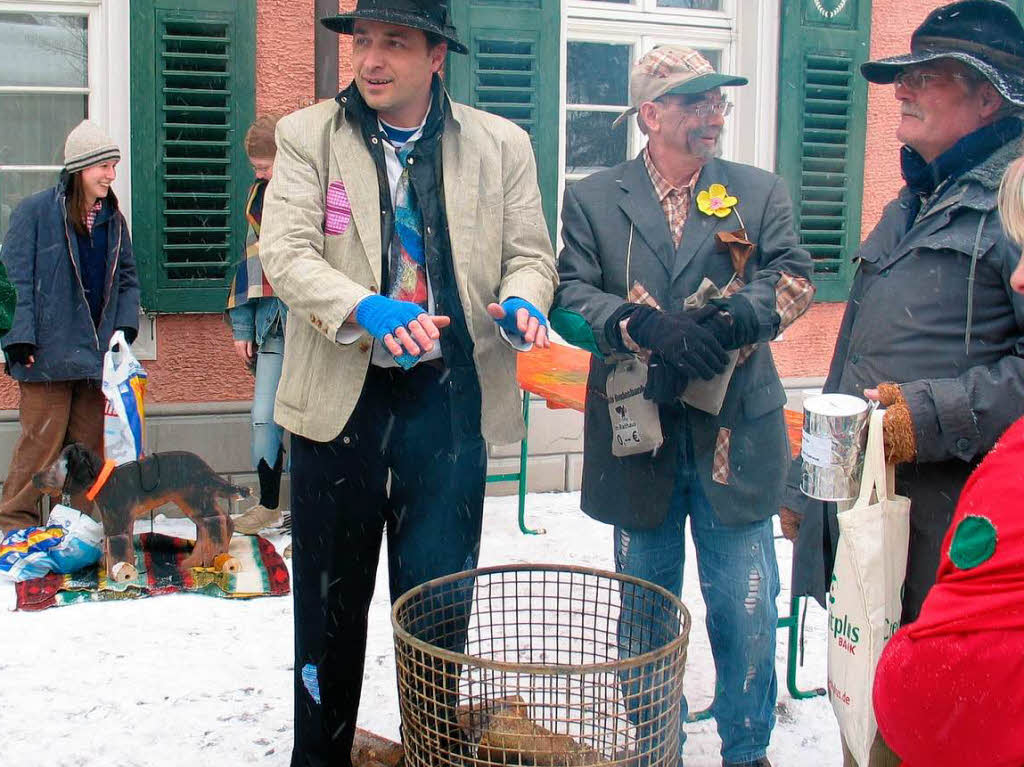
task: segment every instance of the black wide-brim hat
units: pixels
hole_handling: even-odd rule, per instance
[[[324,18],[320,20],[325,27],[340,34],[352,34],[354,21],[361,19],[399,25],[434,33],[446,39],[449,50],[466,55],[469,51],[458,39],[456,29],[451,22],[447,0],[359,0],[354,11]]]
[[[1013,9],[998,0],[964,0],[935,9],[914,32],[911,39],[911,53],[867,62],[861,65],[860,71],[867,81],[882,84],[892,83],[899,72],[907,66],[944,58],[959,60],[984,75],[1006,100],[1024,107],[1024,28]]]

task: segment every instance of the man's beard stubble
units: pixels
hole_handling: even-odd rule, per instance
[[[702,140],[703,128],[697,128],[692,130],[687,133],[687,139],[691,153],[705,163],[710,160],[721,156],[722,152],[722,140],[724,133],[724,126],[719,132],[714,145],[711,147],[706,147]]]

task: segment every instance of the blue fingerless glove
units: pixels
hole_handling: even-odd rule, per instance
[[[494,321],[510,336],[522,336],[517,325],[516,314],[521,307],[528,310],[530,316],[537,318],[540,326],[548,327],[547,318],[530,302],[517,297],[510,297],[500,304],[505,312],[505,318]]]
[[[415,303],[392,299],[375,293],[365,298],[358,303],[355,309],[355,320],[381,343],[388,334],[394,334],[399,327],[406,327],[426,311]],[[415,365],[420,357],[404,353],[394,358],[401,367],[408,369]]]

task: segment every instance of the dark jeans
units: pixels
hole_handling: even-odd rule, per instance
[[[654,529],[615,528],[615,570],[655,583],[678,597],[682,592],[685,545],[684,526],[689,517],[702,593],[706,607],[706,623],[717,677],[715,695],[711,707],[722,742],[723,761],[738,764],[764,757],[775,722],[777,683],[775,668],[776,627],[778,618],[776,602],[780,590],[771,519],[737,526],[724,525],[712,509],[696,472],[691,438],[687,432],[681,440],[675,488],[665,521]],[[644,633],[630,630],[639,621],[631,620],[635,607],[630,592],[625,590],[619,640],[631,651],[627,655],[634,658],[643,648]],[[689,713],[685,694],[680,705],[680,750],[686,737],[682,727]],[[635,650],[622,639],[623,626],[628,630],[627,642],[641,642]]]
[[[339,437],[322,444],[295,435],[292,442],[293,583],[295,632],[295,738],[291,767],[350,767],[366,647],[367,616],[373,593],[382,535],[386,527],[391,601],[425,581],[476,566],[480,541],[487,452],[479,428],[480,394],[472,368],[458,373],[422,363],[409,371],[371,367],[355,410]]]

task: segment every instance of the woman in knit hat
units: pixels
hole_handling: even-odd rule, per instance
[[[1011,426],[972,475],[964,487],[943,544],[936,583],[928,593],[917,620],[900,629],[886,645],[876,671],[873,699],[879,729],[886,743],[902,758],[904,767],[1021,767],[1024,763],[1024,515],[1021,490],[1024,485],[1024,422],[1023,418]],[[1024,245],[1024,158],[1018,158],[1007,168],[999,194],[999,209],[1004,229],[1018,244]],[[1024,294],[1024,255],[1009,280],[1013,290]]]
[[[274,422],[273,414],[275,397],[282,370],[287,309],[284,303],[277,298],[263,272],[258,253],[264,194],[271,178],[276,154],[275,131],[279,117],[263,115],[248,128],[243,144],[256,176],[248,194],[245,211],[248,230],[244,255],[237,267],[228,296],[227,311],[237,355],[254,371],[255,381],[251,422],[252,426],[251,445],[253,468],[257,471],[260,489],[259,503],[234,519],[234,531],[246,534],[256,534],[262,529],[279,525],[282,520],[278,510],[281,478],[284,467],[283,429]]]
[[[2,340],[7,371],[19,384],[21,432],[0,498],[0,533],[42,523],[38,501],[41,494],[31,483],[32,476],[52,462],[65,444],[77,441],[101,453],[105,399],[100,388],[103,356],[113,333],[120,328],[131,342],[137,333],[140,295],[129,231],[111,187],[121,150],[99,126],[86,119],[71,132],[65,143],[65,167],[56,186],[24,199],[13,213],[0,256],[18,293],[12,326]],[[87,509],[82,498],[71,499],[76,508]]]

